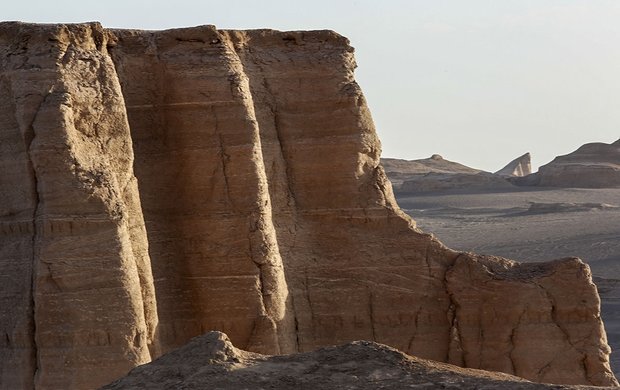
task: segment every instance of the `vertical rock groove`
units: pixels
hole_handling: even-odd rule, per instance
[[[39,365],[39,357],[36,337],[37,333],[36,318],[36,304],[35,295],[37,272],[37,240],[38,226],[37,221],[40,198],[39,200],[37,173],[34,167],[32,156],[32,145],[36,136],[32,124],[36,119],[36,112],[33,120],[27,131],[24,135],[27,147],[28,161],[28,165],[30,172],[32,191],[32,195],[34,206],[31,217],[32,219],[32,256],[30,265],[32,274],[30,287],[31,305],[31,316],[30,320],[32,323],[31,329],[32,337],[34,368],[33,367],[34,374],[33,379],[36,384]],[[39,107],[44,103],[48,93],[43,99]]]
[[[2,171],[3,190],[14,183],[14,193],[2,193],[0,212],[3,225],[13,226],[28,218],[28,244],[3,234],[3,247],[29,251],[27,292],[30,301],[14,306],[17,313],[29,307],[32,356],[36,355],[35,362],[14,361],[15,367],[3,364],[2,370],[13,369],[12,374],[2,375],[2,388],[80,388],[101,385],[136,365],[150,360],[145,301],[149,275],[141,280],[136,249],[147,241],[134,230],[142,216],[124,194],[132,177],[132,153],[124,107],[114,69],[104,50],[105,33],[99,24],[42,27],[16,23],[2,23],[0,27],[0,38],[3,62],[0,72],[13,102],[3,101],[2,111],[14,104],[12,122],[1,121],[2,157],[16,157],[14,167],[26,170],[21,183],[13,178],[6,162]],[[26,343],[18,325],[10,323],[20,317],[13,315],[0,323],[3,328],[7,327],[19,343]],[[156,310],[150,310],[149,322],[156,321]],[[29,371],[29,378],[17,382],[16,378]],[[19,261],[14,252],[8,254],[8,260]],[[148,266],[150,260],[142,258],[142,262]],[[24,177],[32,178],[23,184]]]

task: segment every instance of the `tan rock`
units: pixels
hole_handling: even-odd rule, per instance
[[[545,187],[592,188],[611,188],[620,187],[620,140],[612,144],[600,143],[589,143],[582,146],[572,153],[557,157],[549,163],[540,167],[538,172],[513,182],[518,185],[536,185]]]
[[[529,382],[511,375],[457,367],[452,365],[415,358],[384,345],[366,341],[358,341],[334,347],[324,348],[308,353],[280,356],[267,356],[236,349],[224,333],[212,332],[191,340],[187,345],[164,356],[153,362],[134,369],[125,377],[102,388],[106,390],[136,388],[161,389],[180,388],[207,388],[230,389],[251,388],[288,389],[294,388],[335,389],[352,388],[361,390],[418,388],[493,389],[594,389],[593,387],[548,385]]]
[[[453,161],[445,160],[441,155],[435,154],[428,159],[408,160],[382,158],[381,162],[394,189],[398,195],[451,190],[503,190],[515,187],[501,176],[469,167]]]
[[[353,76],[355,63],[349,41],[333,32],[222,31],[209,26],[155,32],[104,30],[97,24],[69,25],[30,25],[5,22],[0,25],[0,129],[1,149],[0,260],[4,280],[0,292],[4,309],[0,317],[0,359],[2,367],[1,387],[75,388],[97,387],[211,329],[225,331],[237,347],[264,353],[289,353],[360,339],[379,341],[420,357],[515,373],[534,380],[604,385],[616,384],[608,363],[609,352],[598,311],[598,297],[585,266],[578,260],[539,266],[552,271],[519,282],[488,276],[483,265],[494,270],[519,267],[502,259],[476,258],[449,250],[430,235],[422,233],[396,205],[390,185],[379,162],[380,146],[365,100]],[[517,337],[511,365],[506,364],[506,329],[521,329],[519,317],[507,312],[509,303],[522,310],[534,296],[542,306],[526,330],[536,341],[554,335],[542,345]],[[497,286],[497,302],[485,288],[491,282]],[[562,355],[554,364],[537,356],[544,347],[543,357]],[[475,354],[502,356],[500,360],[471,358]],[[543,299],[542,290],[555,297],[553,306]],[[486,310],[503,314],[488,321]],[[484,343],[471,335],[485,333]]]
[[[399,190],[404,181],[415,179],[427,174],[476,174],[483,171],[463,165],[459,163],[444,159],[440,154],[433,154],[430,158],[413,160],[408,160],[389,158],[381,158],[381,163],[395,190]]]
[[[149,350],[157,317],[147,244],[133,169],[133,154],[123,99],[113,63],[106,51],[106,34],[99,24],[38,26],[4,22],[0,27],[2,106],[2,160],[7,162],[0,171],[2,183],[2,252],[3,276],[8,282],[2,284],[3,311],[0,329],[6,340],[0,350],[3,388],[29,388],[33,383],[38,388],[84,388],[103,383],[137,365],[151,360]]]
[[[607,339],[602,325],[597,327],[582,326],[594,318],[600,318],[600,300],[596,292],[596,286],[592,283],[589,267],[576,258],[559,260],[554,262],[521,264],[503,259],[466,254],[459,257],[446,275],[447,285],[454,303],[454,322],[456,338],[451,353],[451,362],[474,368],[480,368],[511,373],[537,382],[574,384],[593,383],[610,383],[611,377],[606,369],[600,369],[599,363],[610,351],[607,347],[598,343],[591,343],[593,339]],[[567,369],[575,374],[570,378],[560,372]]]
[[[532,173],[531,168],[531,156],[529,152],[513,160],[504,167],[494,174],[507,177],[519,177],[526,176]]]

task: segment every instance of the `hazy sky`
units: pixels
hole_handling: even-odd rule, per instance
[[[356,49],[357,79],[365,93],[383,144],[383,156],[413,159],[427,157],[434,153],[476,168],[496,171],[510,160],[528,151],[532,153],[534,165],[544,164],[557,155],[571,152],[583,143],[596,141],[613,142],[620,137],[620,1],[604,0],[316,0],[309,1],[175,0],[36,1],[4,1],[0,10],[0,19],[39,22],[76,22],[97,20],[107,27],[125,27],[155,29],[215,23],[218,28],[332,29],[348,37]]]

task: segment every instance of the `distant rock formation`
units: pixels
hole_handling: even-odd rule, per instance
[[[439,154],[433,154],[429,159],[407,160],[382,158],[381,162],[393,186],[395,192],[401,194],[453,190],[505,190],[515,187],[501,176],[468,167],[462,164],[443,159]]]
[[[186,345],[165,355],[151,363],[135,368],[125,377],[103,387],[102,390],[142,389],[212,388],[233,390],[247,388],[282,390],[301,388],[331,390],[354,388],[359,390],[421,388],[457,388],[463,390],[501,389],[520,390],[569,389],[578,387],[537,384],[510,375],[463,368],[408,356],[388,346],[368,341],[358,341],[335,347],[329,347],[306,353],[281,356],[266,356],[240,350],[234,347],[226,335],[219,332],[211,332],[193,339]]]
[[[516,185],[532,185],[545,187],[586,188],[615,188],[620,187],[620,139],[612,144],[600,143],[587,143],[572,153],[557,157],[549,163],[541,167],[537,173],[521,178],[517,178],[510,180]]]
[[[393,186],[397,188],[405,181],[413,177],[430,173],[452,174],[456,173],[469,174],[476,174],[483,171],[468,167],[459,163],[446,160],[439,154],[433,154],[430,158],[414,160],[408,160],[388,158],[381,158],[381,163]]]
[[[352,73],[356,63],[347,39],[331,31],[297,32],[217,30],[213,25],[162,31],[106,30],[97,23],[70,25],[36,25],[11,22],[0,24],[0,311],[0,388],[93,388],[104,384],[210,330],[223,330],[241,348],[267,354],[296,352],[361,339],[381,342],[418,356],[475,368],[499,370],[536,381],[606,385],[617,384],[608,364],[609,350],[600,316],[598,296],[587,266],[575,259],[529,267],[494,258],[454,252],[415,228],[415,223],[398,208],[379,160],[380,147],[366,103]]]
[[[531,168],[531,156],[529,152],[509,162],[506,166],[495,173],[497,175],[505,177],[521,177],[526,176],[532,173]]]

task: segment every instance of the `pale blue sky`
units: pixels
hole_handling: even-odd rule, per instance
[[[596,141],[613,142],[620,137],[620,1],[604,0],[374,0],[252,1],[246,0],[108,1],[74,0],[4,2],[0,11],[0,19],[39,22],[74,22],[98,20],[106,27],[158,29],[214,23],[218,28],[332,29],[348,37],[356,49],[358,81],[364,90],[382,142],[384,156],[414,159],[438,153],[449,159],[486,170],[497,170],[510,160],[528,151],[533,155],[534,165],[545,164],[556,155],[571,152],[583,143]]]

